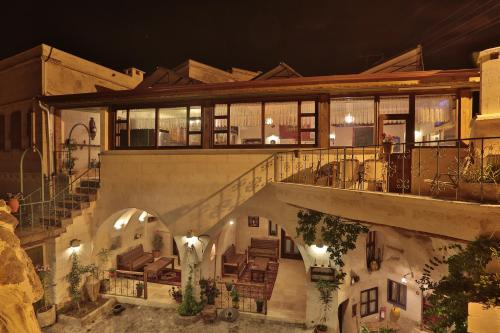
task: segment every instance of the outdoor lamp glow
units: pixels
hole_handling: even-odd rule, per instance
[[[70,247],[74,249],[76,249],[80,247],[81,243],[81,241],[77,239],[74,239],[70,241]]]

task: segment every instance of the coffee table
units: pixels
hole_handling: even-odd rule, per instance
[[[251,264],[250,269],[251,276],[250,277],[252,282],[265,282],[265,277],[268,265],[270,260],[269,258],[259,257],[255,257],[254,262]]]
[[[154,262],[145,266],[144,271],[147,275],[149,277],[153,277],[158,280],[158,276],[161,271],[168,266],[171,265],[171,269],[174,270],[174,258],[161,257]]]

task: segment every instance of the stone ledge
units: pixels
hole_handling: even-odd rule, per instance
[[[110,311],[116,302],[116,298],[109,298],[103,305],[84,316],[85,317],[78,318],[62,314],[58,314],[58,322],[67,325],[78,326],[82,327],[90,323],[95,320],[99,317],[103,315],[106,311]]]

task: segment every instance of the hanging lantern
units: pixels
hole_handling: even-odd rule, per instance
[[[95,139],[97,133],[97,129],[95,121],[93,117],[91,117],[89,121],[89,127],[90,135],[90,139],[93,140]]]

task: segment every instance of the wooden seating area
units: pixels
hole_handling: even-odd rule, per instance
[[[251,243],[248,249],[248,254],[249,258],[254,258],[259,257],[268,258],[273,261],[277,262],[279,257],[279,239],[255,238],[251,238]]]
[[[247,258],[246,253],[236,253],[235,245],[233,243],[224,253],[222,256],[222,276],[235,276],[239,278],[244,271],[246,266]]]
[[[120,270],[135,271],[139,271],[143,269],[148,263],[152,263],[154,261],[152,253],[144,252],[143,245],[141,244],[117,256],[117,269]]]
[[[161,257],[154,262],[145,266],[144,271],[147,275],[147,276],[155,279],[158,280],[159,276],[162,272],[167,266],[171,266],[171,271],[175,270],[174,269],[174,258]]]

